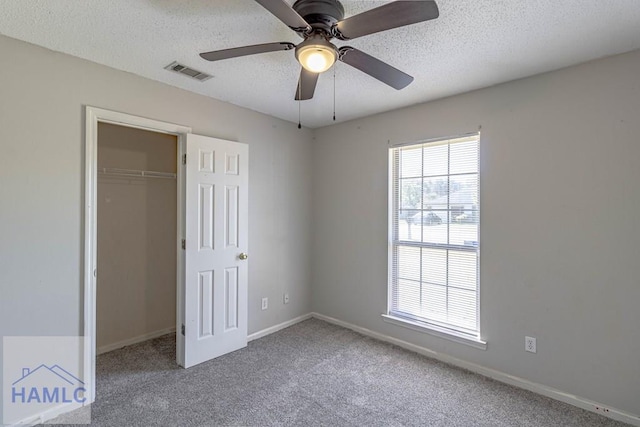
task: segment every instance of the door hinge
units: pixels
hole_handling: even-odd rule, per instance
[[[183,323],[181,326],[181,333],[184,337],[185,335],[185,326]]]
[[[187,249],[186,248],[186,240],[184,239],[182,239],[181,245],[183,250]]]
[[[187,158],[187,154],[184,154],[182,158],[182,164],[185,165],[186,165]]]

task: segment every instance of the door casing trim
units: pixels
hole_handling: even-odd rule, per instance
[[[161,133],[176,135],[178,140],[177,173],[177,232],[176,241],[177,249],[176,306],[176,330],[179,331],[184,321],[184,253],[181,249],[180,242],[184,237],[185,200],[184,187],[185,172],[181,161],[186,151],[186,135],[192,132],[191,127],[146,118],[90,106],[85,106],[85,151],[84,208],[84,268],[83,279],[84,283],[83,308],[83,331],[84,339],[83,370],[85,381],[89,381],[86,398],[88,403],[95,402],[96,342],[96,277],[94,273],[97,268],[97,198],[97,171],[98,123],[108,123]],[[177,363],[181,366],[185,365],[182,359],[184,353],[184,337],[177,332]]]

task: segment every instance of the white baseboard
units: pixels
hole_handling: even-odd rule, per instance
[[[124,347],[142,342],[165,335],[171,333],[175,333],[176,329],[175,326],[171,328],[167,328],[131,338],[129,339],[106,345],[97,348],[97,355],[109,352]]]
[[[11,427],[26,426],[33,426],[45,424],[49,424],[59,416],[84,408],[83,416],[79,419],[79,423],[87,425],[91,423],[90,405],[84,406],[75,402],[73,403],[65,403],[45,410],[38,414],[27,417],[14,424],[6,424]]]
[[[252,341],[258,339],[276,332],[311,318],[313,314],[309,313],[304,315],[303,315],[259,331],[249,335],[247,338],[248,341]]]
[[[640,416],[629,413],[583,398],[540,384],[473,363],[456,358],[383,334],[337,319],[314,312],[310,316],[349,329],[370,337],[399,346],[406,349],[468,370],[504,383],[512,385],[589,411],[597,413],[606,417],[640,427]]]

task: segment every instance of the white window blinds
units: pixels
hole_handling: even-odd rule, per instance
[[[401,147],[391,149],[392,204],[391,209],[391,273],[389,314],[429,326],[479,338],[479,134],[469,136]]]

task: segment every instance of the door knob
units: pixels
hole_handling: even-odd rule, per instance
[[[248,258],[248,254],[244,253],[240,253],[239,258],[241,260],[246,260]]]

